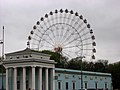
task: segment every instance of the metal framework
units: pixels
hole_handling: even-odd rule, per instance
[[[0,64],[1,62],[1,66],[2,78],[2,85],[1,90],[4,90],[3,81],[3,71],[4,65],[3,67],[4,55],[4,25],[3,27],[2,40],[0,40],[0,44],[2,44],[2,54]]]
[[[55,52],[57,52],[69,58],[70,59],[82,56],[86,56],[84,57],[88,60],[95,59],[94,53],[96,53],[96,49],[94,48],[96,45],[95,41],[95,37],[93,34],[93,30],[92,30],[90,25],[87,21],[87,20],[83,18],[83,16],[78,14],[78,12],[73,12],[73,10],[69,10],[67,9],[65,10],[62,9],[58,10],[52,11],[39,19],[33,27],[34,28],[30,31],[30,35],[28,36],[28,40],[27,44],[29,48],[36,50],[41,50],[39,51],[46,50],[51,50]]]

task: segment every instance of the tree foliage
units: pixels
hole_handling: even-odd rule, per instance
[[[56,66],[55,67],[59,68],[63,68],[66,67],[67,61],[67,57],[65,57],[58,53],[47,50],[40,51],[42,52],[42,53],[51,55],[50,59],[52,60],[56,60],[54,61],[58,63],[54,65]]]
[[[111,73],[112,75],[112,81],[114,89],[119,89],[120,90],[120,62],[116,62],[118,63],[109,64],[107,72]]]

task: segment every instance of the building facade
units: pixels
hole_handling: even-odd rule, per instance
[[[54,60],[50,60],[50,56],[46,54],[40,53],[39,51],[35,51],[27,48],[27,49],[20,51],[6,54],[6,58],[3,63],[5,68],[6,68],[6,74],[2,75],[4,76],[3,85],[6,90],[80,90],[81,88],[81,71],[77,70],[64,69],[56,68],[55,67],[56,62]],[[84,89],[99,90],[107,89],[110,90],[112,89],[111,82],[111,74],[105,73],[101,73],[93,72],[83,71],[82,75],[83,79],[83,87]],[[2,82],[0,82],[0,88],[2,87]],[[1,81],[1,75],[0,77],[0,81]]]
[[[81,71],[77,70],[64,69],[56,68],[55,69],[55,90],[81,90]],[[86,90],[112,90],[111,78],[111,74],[105,73],[91,72],[87,71],[83,71],[82,73],[83,83],[83,89]]]

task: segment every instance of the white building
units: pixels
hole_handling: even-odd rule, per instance
[[[27,89],[34,90],[44,90],[42,89],[46,90],[51,89],[49,90],[54,90],[55,86],[54,85],[54,81],[53,79],[55,75],[55,64],[54,60],[49,60],[50,56],[45,54],[40,53],[36,51],[31,50],[27,48],[28,49],[26,49],[22,51],[15,52],[6,54],[6,60],[4,61],[4,65],[6,69],[6,90],[29,90]]]

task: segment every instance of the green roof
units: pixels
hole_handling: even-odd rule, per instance
[[[90,74],[103,76],[111,76],[111,74],[109,73],[104,73],[98,72],[86,71],[82,71],[83,74]],[[68,69],[56,68],[55,69],[56,71],[63,72],[76,73],[81,73],[81,70],[76,70]]]

